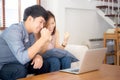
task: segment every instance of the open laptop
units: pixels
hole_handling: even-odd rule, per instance
[[[79,68],[72,68],[60,70],[61,71],[71,73],[78,74],[87,72],[91,71],[98,70],[103,62],[105,55],[105,54],[107,50],[107,48],[99,48],[97,49],[89,49],[88,52],[87,50],[85,54],[81,55],[80,63]]]

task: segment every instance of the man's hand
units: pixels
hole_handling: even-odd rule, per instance
[[[37,54],[34,58],[31,64],[32,66],[33,64],[33,68],[36,69],[40,69],[41,68],[43,64],[43,60],[41,56]]]
[[[40,33],[41,34],[41,38],[42,38],[46,41],[50,41],[51,39],[51,34],[49,30],[45,28],[43,28]]]

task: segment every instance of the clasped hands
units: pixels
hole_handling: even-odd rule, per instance
[[[40,69],[42,67],[43,63],[43,59],[38,53],[33,59],[31,65],[33,65],[33,68],[36,69]]]

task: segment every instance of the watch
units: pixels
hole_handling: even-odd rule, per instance
[[[66,45],[62,44],[63,47],[66,47]]]

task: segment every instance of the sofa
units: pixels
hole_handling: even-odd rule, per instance
[[[71,68],[77,68],[78,67],[80,63],[80,59],[83,54],[88,50],[88,47],[84,45],[79,45],[73,44],[69,44],[65,47],[65,51],[66,50],[72,53],[79,61],[75,62],[74,61],[71,65]]]

